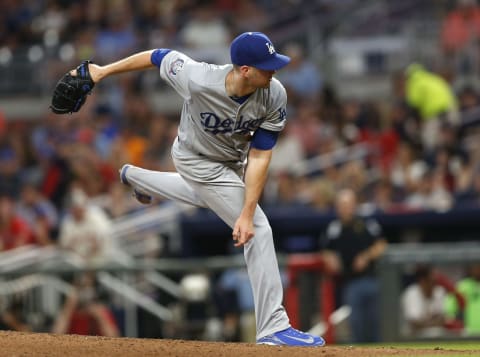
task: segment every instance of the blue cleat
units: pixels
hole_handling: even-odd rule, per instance
[[[272,334],[264,337],[257,340],[257,344],[273,345],[278,346],[286,346],[309,347],[320,347],[325,345],[325,341],[322,337],[316,336],[306,333],[299,331],[291,327],[286,329]]]
[[[148,204],[152,203],[153,198],[149,195],[138,190],[138,189],[134,188],[133,191],[133,195],[136,199],[139,202],[143,204]],[[125,185],[131,187],[131,186],[127,179],[126,174],[127,170],[132,166],[128,164],[125,164],[120,171],[120,181]]]

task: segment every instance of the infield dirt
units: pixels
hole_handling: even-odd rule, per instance
[[[154,356],[159,357],[182,356],[223,356],[227,357],[274,356],[286,356],[291,357],[308,356],[353,356],[357,357],[368,356],[434,356],[438,355],[461,356],[480,356],[480,351],[454,351],[443,349],[414,349],[384,348],[332,346],[317,348],[306,348],[263,346],[253,344],[208,342],[176,340],[117,338],[111,338],[91,336],[65,335],[59,335],[35,333],[25,333],[5,331],[0,331],[0,356],[46,356],[50,357],[83,356],[91,357],[98,356]]]

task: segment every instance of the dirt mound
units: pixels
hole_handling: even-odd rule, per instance
[[[459,355],[478,355],[479,351],[451,351],[440,349],[409,349],[387,348],[371,348],[330,346],[319,348],[304,348],[265,346],[258,346],[254,344],[238,343],[227,343],[192,341],[174,340],[119,338],[109,338],[92,336],[62,335],[10,332],[0,332],[0,356],[46,356],[51,357],[64,356],[140,356],[144,357],[151,356],[161,357],[180,356],[223,356],[228,357],[267,356],[286,356],[290,357],[319,356],[327,357],[334,356],[382,356]]]

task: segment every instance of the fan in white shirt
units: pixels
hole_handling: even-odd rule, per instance
[[[445,320],[444,305],[447,293],[445,289],[436,283],[434,273],[431,267],[425,266],[417,268],[416,275],[416,282],[406,288],[402,296],[401,301],[406,333],[425,336],[437,336],[443,333]]]

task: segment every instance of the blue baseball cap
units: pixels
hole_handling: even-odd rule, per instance
[[[264,34],[260,32],[245,32],[235,38],[231,43],[230,50],[231,60],[233,64],[241,66],[243,65],[250,66],[263,70],[272,71],[278,70],[287,65],[290,61],[290,57],[277,53],[270,39]]]

